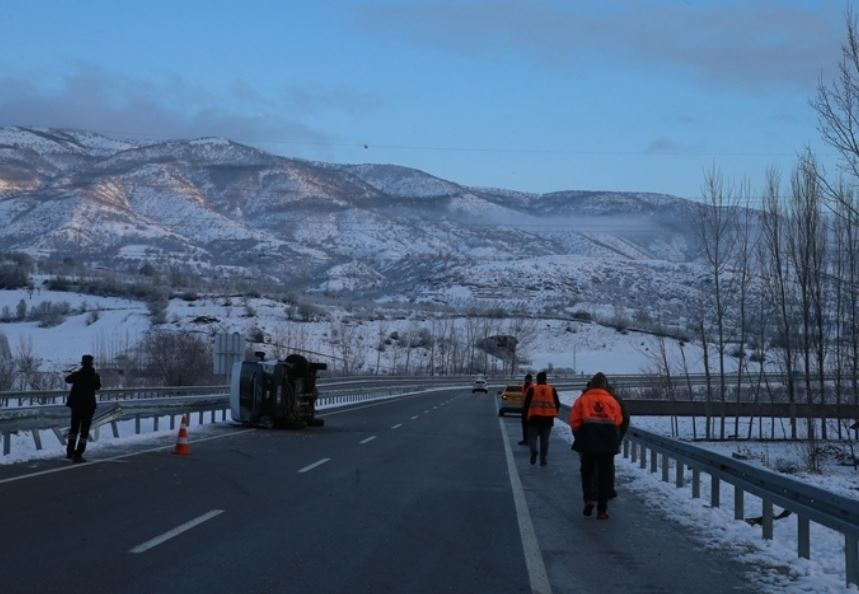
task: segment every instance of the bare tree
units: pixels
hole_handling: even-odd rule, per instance
[[[15,376],[15,366],[14,361],[6,334],[0,333],[0,391],[6,391],[13,388]]]
[[[720,438],[725,439],[725,423],[726,375],[725,371],[726,341],[726,312],[729,303],[722,291],[727,269],[730,264],[736,241],[735,224],[737,209],[737,196],[733,186],[725,183],[722,174],[714,168],[705,173],[705,182],[703,190],[703,199],[698,208],[698,226],[706,260],[710,271],[713,288],[711,293],[712,303],[712,312],[715,317],[718,361],[719,365],[719,392],[721,405],[720,420]]]
[[[859,178],[859,92],[859,26],[852,9],[848,8],[845,19],[847,28],[847,38],[841,47],[841,60],[838,66],[838,74],[832,82],[828,83],[821,78],[818,83],[817,94],[812,104],[818,116],[818,129],[824,141],[838,151],[842,158],[845,169],[855,178]],[[855,214],[854,205],[849,203],[844,204]]]
[[[825,349],[823,315],[824,303],[823,280],[825,272],[823,268],[826,240],[821,209],[823,195],[815,160],[807,152],[800,160],[791,178],[789,254],[797,282],[801,321],[801,346],[804,386],[807,404],[811,405],[813,401],[813,379],[816,371],[820,381],[819,386],[822,399],[824,395]],[[808,428],[808,439],[813,443],[816,437],[815,421],[810,413],[807,418]],[[822,437],[826,438],[826,424],[824,420],[821,427]]]
[[[745,182],[740,189],[743,206],[737,218],[737,234],[736,263],[734,275],[735,296],[738,307],[737,327],[738,331],[736,402],[740,404],[743,377],[746,367],[745,347],[748,335],[749,318],[748,311],[748,302],[750,286],[753,276],[753,259],[758,238],[756,231],[750,197],[749,184]],[[737,412],[734,421],[734,436],[739,438],[739,412]]]
[[[794,348],[794,308],[793,285],[788,264],[785,218],[780,199],[780,181],[778,173],[770,168],[766,176],[762,216],[762,271],[770,301],[775,311],[774,318],[778,329],[779,351],[782,355],[781,364],[786,375],[791,429],[791,439],[797,439],[796,406],[796,388],[793,374],[795,357]]]
[[[154,330],[149,332],[144,340],[142,347],[151,370],[163,381],[164,385],[177,386],[195,385],[201,379],[210,377],[212,372],[212,364],[211,345],[208,340],[196,335],[185,332],[178,333],[167,331]]]

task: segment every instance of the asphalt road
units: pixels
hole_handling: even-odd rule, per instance
[[[526,448],[518,446],[519,418],[497,418],[494,397],[456,389],[325,412],[325,428],[294,432],[218,426],[191,436],[191,456],[171,456],[171,443],[142,445],[113,455],[100,450],[85,464],[71,466],[63,459],[0,467],[0,589],[3,593],[302,592],[326,593],[553,592],[750,592],[738,574],[749,569],[700,548],[680,529],[623,492],[612,504],[610,521],[582,517],[577,459],[559,438],[553,441],[549,467],[529,466]]]

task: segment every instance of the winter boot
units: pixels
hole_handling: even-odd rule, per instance
[[[583,511],[583,515],[587,516],[591,516],[594,508],[594,503],[591,501],[586,501],[585,504]]]
[[[66,457],[69,459],[73,459],[75,454],[75,448],[77,440],[77,434],[69,434],[67,440],[67,453]]]
[[[78,444],[77,448],[74,453],[73,462],[83,462],[87,461],[83,458],[83,454],[86,448],[87,442],[86,437],[81,437]]]
[[[536,464],[537,458],[537,453],[535,452],[531,452],[530,457],[530,464],[532,465]]]

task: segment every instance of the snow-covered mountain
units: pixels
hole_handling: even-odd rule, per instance
[[[281,157],[219,137],[151,143],[123,141],[83,131],[7,127],[0,130],[0,250],[26,251],[38,255],[60,253],[97,261],[108,267],[181,262],[209,275],[260,275],[297,290],[337,293],[380,299],[409,298],[461,303],[519,301],[535,308],[573,307],[578,302],[669,304],[676,300],[695,300],[699,241],[691,223],[696,205],[668,195],[579,191],[533,194],[496,189],[466,187],[414,169],[392,165],[335,165]]]

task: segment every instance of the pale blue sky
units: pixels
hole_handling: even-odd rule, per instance
[[[788,0],[652,1],[368,1],[71,1],[7,0],[0,4],[0,124],[59,126],[91,129],[112,135],[156,139],[221,135],[284,155],[346,163],[370,162],[408,165],[460,183],[541,192],[569,189],[640,190],[698,197],[705,169],[715,164],[730,178],[744,178],[758,186],[768,165],[787,172],[805,145],[817,149],[829,165],[835,160],[831,150],[821,144],[810,102],[820,76],[832,75],[844,34],[845,2]]]

